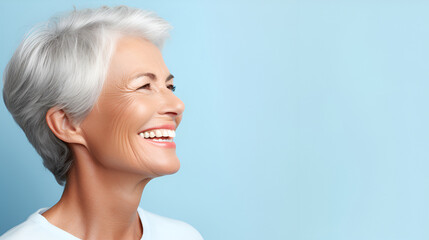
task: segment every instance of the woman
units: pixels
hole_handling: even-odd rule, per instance
[[[189,224],[150,213],[140,208],[139,204],[144,187],[153,178],[177,172],[180,166],[173,140],[184,110],[184,103],[174,95],[173,77],[165,65],[160,50],[170,28],[169,24],[152,13],[121,6],[112,8],[106,7],[74,11],[63,17],[51,19],[49,23],[38,27],[23,41],[14,54],[5,71],[3,95],[6,106],[42,158],[44,166],[53,173],[58,183],[65,186],[61,199],[52,208],[40,208],[24,222],[5,233],[0,239],[146,239],[187,239],[202,239],[201,235]]]

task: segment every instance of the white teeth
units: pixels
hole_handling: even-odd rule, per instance
[[[169,135],[168,130],[164,129],[162,131],[162,136],[165,137],[169,137]]]
[[[155,130],[156,137],[162,137],[163,136],[161,130]]]
[[[154,139],[151,141],[162,142],[173,142],[173,140],[171,139]]]
[[[176,135],[174,130],[166,129],[155,129],[157,130],[153,130],[140,133],[139,135],[144,138],[154,138],[167,137],[171,138],[171,139],[175,137]]]

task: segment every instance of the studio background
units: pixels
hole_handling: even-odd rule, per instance
[[[152,180],[144,190],[140,207],[158,214],[185,221],[197,228],[206,240],[271,239],[312,240],[429,239],[429,18],[429,2],[425,1],[184,1],[21,1],[0,1],[0,69],[1,73],[26,32],[35,24],[46,20],[54,14],[78,8],[124,4],[153,11],[170,22],[174,28],[163,50],[164,59],[175,79],[176,93],[187,107],[175,140],[181,167],[178,173]],[[60,199],[63,188],[58,185],[1,101],[0,112],[0,234],[22,222],[39,208],[52,206]]]

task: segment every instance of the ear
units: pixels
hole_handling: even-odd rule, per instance
[[[83,136],[81,129],[79,125],[75,125],[72,120],[63,110],[57,107],[51,107],[47,112],[46,117],[46,121],[49,127],[56,137],[67,143],[81,144],[86,146],[86,142]]]

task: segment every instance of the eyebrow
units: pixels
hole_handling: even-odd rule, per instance
[[[145,76],[150,78],[152,80],[157,80],[157,78],[155,74],[149,72],[147,73],[142,73],[135,75],[137,76],[132,77],[133,81],[134,80],[141,77]],[[175,77],[171,74],[169,74],[169,75],[166,79],[165,81],[167,82],[168,81],[174,78]]]

